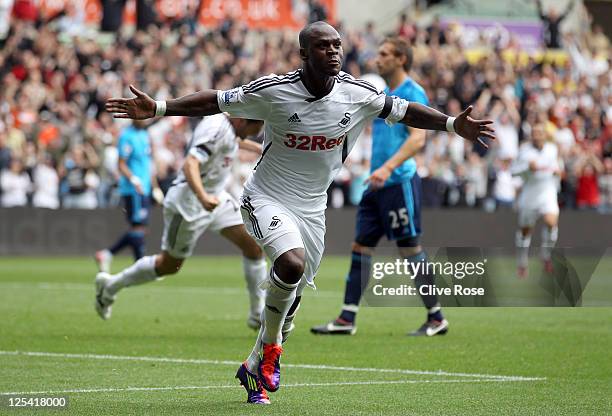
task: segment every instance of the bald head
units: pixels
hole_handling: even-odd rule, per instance
[[[313,39],[322,36],[328,35],[339,37],[338,32],[329,24],[323,21],[318,21],[309,24],[302,29],[299,34],[299,44],[300,48],[307,49],[311,43]]]
[[[322,20],[308,25],[299,33],[300,55],[308,73],[315,74],[322,79],[337,75],[341,69],[343,58],[342,42],[338,33],[332,26]]]

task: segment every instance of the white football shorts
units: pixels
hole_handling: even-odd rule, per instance
[[[162,250],[167,252],[173,257],[183,259],[191,256],[199,238],[208,229],[217,232],[229,227],[243,224],[242,218],[239,211],[239,204],[228,192],[224,191],[217,196],[221,202],[212,212],[206,211],[206,214],[193,221],[186,221],[180,213],[173,209],[165,206],[163,210],[164,222],[164,228],[162,236]]]
[[[300,215],[298,210],[291,210],[277,201],[263,194],[244,194],[241,199],[241,212],[247,232],[261,245],[272,263],[284,253],[292,249],[301,248],[305,249],[305,269],[298,289],[300,293],[304,286],[308,285],[314,288],[314,278],[318,270],[324,250],[325,222],[324,211],[315,215]]]
[[[545,214],[559,214],[559,208],[556,193],[552,194],[531,195],[527,194],[521,194],[517,202],[518,214],[518,221],[519,227],[533,227],[538,219]]]

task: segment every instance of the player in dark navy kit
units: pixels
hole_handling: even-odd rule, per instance
[[[346,282],[344,304],[339,317],[324,325],[314,327],[310,330],[316,334],[340,334],[351,335],[356,332],[356,316],[363,290],[367,287],[373,250],[383,236],[397,244],[401,256],[411,262],[426,262],[426,255],[419,244],[420,226],[421,185],[413,157],[425,144],[425,131],[408,127],[403,124],[387,125],[382,119],[374,119],[373,124],[370,186],[364,193],[358,209],[356,225],[356,238],[352,245],[352,260]],[[429,105],[424,89],[408,76],[412,60],[412,54],[408,43],[400,38],[388,38],[380,46],[377,58],[378,71],[388,84],[385,94],[399,97],[408,101]],[[420,328],[409,334],[430,336],[447,333],[448,323],[443,316],[436,296],[421,296],[428,313],[426,321]],[[421,273],[414,279],[417,286],[433,284],[433,274]]]

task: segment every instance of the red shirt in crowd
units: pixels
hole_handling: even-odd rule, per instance
[[[579,207],[596,207],[599,205],[600,199],[597,176],[596,172],[585,172],[578,178],[576,194],[576,202]]]

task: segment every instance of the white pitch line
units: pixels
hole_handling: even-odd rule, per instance
[[[207,386],[178,386],[156,387],[141,387],[107,388],[75,389],[62,390],[40,391],[8,392],[0,392],[0,396],[17,395],[59,394],[78,393],[98,393],[130,391],[157,391],[180,390],[199,390],[237,388],[241,388],[241,385],[211,385]],[[283,384],[282,388],[321,387],[353,386],[368,385],[388,385],[411,384],[454,383],[463,383],[510,382],[515,380],[479,379],[471,380],[404,380],[370,381],[340,382],[320,383],[305,383]]]
[[[219,295],[242,295],[247,293],[246,289],[226,287],[217,287],[183,286],[178,287],[165,285],[158,285],[151,287],[147,287],[146,290],[153,291],[170,291],[180,293],[196,294]],[[0,282],[0,287],[7,289],[12,289],[25,290],[29,289],[52,290],[58,290],[93,291],[93,284],[77,283],[65,283],[33,282],[27,283],[21,282]],[[342,295],[342,292],[326,291],[317,290],[312,292],[314,296],[325,297],[337,297]]]
[[[286,368],[313,369],[335,371],[368,372],[419,375],[442,376],[486,379],[506,381],[541,381],[547,379],[540,377],[532,377],[497,375],[447,372],[441,370],[435,371],[400,369],[355,367],[303,364],[282,364]],[[188,359],[164,357],[134,356],[125,356],[94,354],[68,353],[39,352],[25,351],[0,351],[0,355],[13,356],[52,357],[61,358],[87,359],[131,361],[156,362],[187,364],[224,365],[239,366],[242,362],[226,360],[194,359]]]

